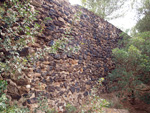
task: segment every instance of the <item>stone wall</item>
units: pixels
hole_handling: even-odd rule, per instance
[[[62,37],[70,38],[71,42],[70,45],[76,45],[80,46],[80,50],[76,53],[69,53],[62,51],[55,54],[51,53],[46,55],[44,58],[39,60],[34,67],[29,67],[28,71],[25,72],[23,80],[15,81],[15,83],[10,83],[13,81],[9,81],[8,94],[14,99],[18,99],[25,106],[29,106],[32,110],[36,105],[38,96],[44,96],[48,98],[49,106],[54,107],[59,111],[63,111],[63,107],[66,103],[70,103],[74,105],[81,105],[83,100],[91,93],[91,89],[96,83],[99,78],[107,76],[107,73],[111,71],[114,67],[114,63],[112,61],[112,57],[111,53],[113,48],[117,47],[117,43],[119,39],[123,39],[118,35],[122,32],[117,28],[98,16],[84,8],[80,6],[71,6],[69,2],[64,0],[36,0],[32,2],[32,4],[36,10],[41,11],[37,17],[40,24],[43,23],[44,32],[40,36],[36,37],[36,43],[29,45],[30,49],[35,51],[39,48],[43,48],[52,46],[54,41]],[[44,21],[47,16],[53,19],[51,20],[47,20],[45,24]],[[11,91],[12,87],[16,87],[16,91]],[[28,98],[24,102],[21,97]]]

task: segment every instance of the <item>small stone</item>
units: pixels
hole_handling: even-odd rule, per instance
[[[29,52],[29,48],[24,48],[20,51],[19,52],[20,56],[28,56]]]
[[[43,64],[45,65],[49,65],[51,63],[47,61],[44,61]]]
[[[78,82],[76,82],[75,85],[76,88],[78,86]]]
[[[59,17],[58,20],[64,23],[65,23],[65,20],[63,18]]]
[[[26,106],[27,104],[26,100],[25,102],[22,103],[23,106]]]
[[[49,46],[53,46],[54,45],[54,41],[52,39],[50,42],[49,41],[47,45]]]
[[[80,88],[76,88],[76,92],[79,93],[80,92]]]
[[[41,7],[42,3],[41,0],[40,1],[38,0],[39,1],[33,0],[32,0],[31,4],[38,7]]]
[[[41,73],[41,69],[39,68],[37,69],[35,69],[34,72],[39,73]]]
[[[50,85],[51,84],[53,83],[53,79],[51,77],[49,80]]]
[[[47,89],[49,92],[54,92],[55,91],[55,87],[53,86],[48,86]]]
[[[27,103],[29,104],[33,104],[38,102],[37,98],[33,98],[31,99],[27,99]]]
[[[55,59],[60,60],[60,55],[58,54],[57,53],[54,57]]]
[[[88,92],[86,92],[88,91],[84,92],[83,96],[84,94],[84,96],[88,96]]]
[[[58,106],[59,107],[60,106],[64,106],[64,103],[58,103],[57,107]]]
[[[40,77],[42,75],[39,73],[31,73],[27,75],[30,77]]]
[[[82,95],[80,93],[78,96],[78,99],[81,99],[82,97]]]
[[[27,79],[23,78],[19,78],[21,79],[13,80],[15,81],[17,85],[22,86],[24,86],[28,84],[29,83]]]
[[[67,58],[67,56],[64,52],[61,56],[61,57],[63,60]]]
[[[72,94],[75,92],[75,87],[70,87],[70,92],[71,90]]]
[[[65,83],[63,84],[66,89],[67,87],[67,83]]]
[[[61,96],[65,93],[62,91],[61,91],[59,92],[59,96]]]
[[[74,56],[71,54],[67,54],[67,57],[70,58],[74,59]]]
[[[29,98],[33,95],[31,93],[27,93],[22,95],[24,96],[22,97]]]
[[[36,91],[35,94],[36,97],[45,96],[45,92],[43,91]]]
[[[84,62],[81,60],[79,60],[78,63],[81,64]]]
[[[57,26],[63,26],[64,24],[64,22],[60,21],[54,21],[54,24]]]
[[[30,89],[31,87],[31,85],[26,85],[26,88]]]
[[[43,77],[48,75],[48,72],[44,72],[40,75],[42,76],[43,76]]]
[[[81,87],[81,91],[85,91],[86,88],[85,87]]]
[[[87,58],[87,56],[85,55],[83,55],[83,59],[86,60]]]

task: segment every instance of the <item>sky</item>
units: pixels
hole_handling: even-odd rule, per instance
[[[126,29],[131,29],[133,27],[135,27],[133,26],[137,23],[136,22],[134,18],[135,16],[135,12],[134,11],[130,11],[129,13],[120,18],[109,21],[111,23],[115,26],[124,31],[128,30]],[[79,0],[69,0],[69,2],[73,5],[77,4],[81,5],[81,1]],[[126,8],[128,8],[127,6]]]

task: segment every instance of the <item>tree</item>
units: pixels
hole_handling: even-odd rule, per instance
[[[137,9],[138,11],[138,16],[141,17],[143,18],[139,18],[135,27],[135,29],[139,32],[141,32],[150,31],[150,0],[145,0],[141,1],[141,7]]]
[[[150,42],[149,35],[150,37],[150,32],[145,32],[140,34],[135,37],[128,39],[128,43],[125,47],[120,49],[118,48],[117,48],[112,51],[115,63],[116,63],[116,68],[108,75],[109,87],[111,91],[119,91],[118,96],[121,97],[128,99],[129,98],[132,100],[131,103],[134,104],[136,99],[139,99],[143,101],[148,104],[150,104],[150,97],[149,99],[150,93],[149,95],[150,89],[150,49],[149,51],[150,46]]]
[[[121,10],[121,9],[123,6],[125,2],[123,1],[125,0],[83,0],[81,1],[83,5],[83,6],[87,8],[97,14],[101,17],[107,19],[109,19],[119,17],[123,15],[124,14]],[[120,15],[119,13],[115,13],[120,10],[121,11]]]

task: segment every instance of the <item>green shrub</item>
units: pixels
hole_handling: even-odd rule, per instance
[[[124,48],[120,49],[117,48],[113,50],[113,54],[114,60],[116,63],[116,68],[109,74],[107,79],[110,81],[109,84],[110,91],[119,91],[118,96],[124,98],[125,99],[129,98],[132,99],[133,104],[135,100],[138,99],[142,98],[144,101],[143,95],[150,91],[149,85],[150,81],[150,53],[148,48],[150,48],[150,39],[146,37],[150,36],[149,35],[145,36],[144,33],[143,34],[139,34],[138,36],[134,38],[130,38],[128,43]],[[145,34],[148,34],[146,31]],[[148,97],[144,99],[146,99],[149,97],[147,96]]]

